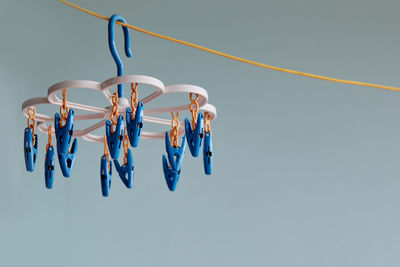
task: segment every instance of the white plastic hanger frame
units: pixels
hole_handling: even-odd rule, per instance
[[[116,87],[119,84],[126,84],[137,83],[140,89],[140,84],[145,84],[154,87],[155,91],[140,100],[144,105],[144,115],[143,120],[146,122],[170,126],[172,120],[154,117],[148,115],[153,115],[181,111],[190,110],[190,104],[177,106],[165,107],[146,109],[146,104],[159,97],[165,94],[180,93],[193,93],[199,95],[199,109],[210,114],[211,121],[215,120],[217,115],[216,109],[213,105],[208,103],[208,94],[206,90],[198,86],[186,84],[181,84],[166,86],[159,80],[150,76],[138,75],[125,75],[111,78],[101,83],[87,80],[73,80],[60,82],[53,85],[48,89],[47,97],[42,97],[32,98],[26,101],[22,105],[22,110],[24,115],[28,118],[28,108],[34,106],[45,104],[62,105],[62,100],[58,98],[56,94],[64,89],[70,89],[69,94],[73,90],[79,89],[84,90],[88,89],[98,91],[102,93],[110,103],[110,107],[98,107],[71,102],[67,101],[67,106],[75,110],[87,111],[92,113],[83,115],[75,114],[75,121],[100,119],[100,121],[87,128],[83,129],[77,128],[75,123],[73,136],[82,138],[88,141],[102,143],[104,142],[104,137],[91,133],[105,125],[106,120],[110,118],[112,99],[112,95],[109,90]],[[49,124],[54,124],[54,116],[50,116],[38,113],[36,113],[37,128],[44,133],[48,133]],[[165,132],[149,132],[143,130],[141,137],[147,139],[163,139],[165,136]],[[130,101],[126,98],[119,98],[118,105],[119,113],[125,115],[126,108],[130,106]],[[184,123],[180,121],[179,135],[184,135]],[[53,135],[55,134],[53,126]]]

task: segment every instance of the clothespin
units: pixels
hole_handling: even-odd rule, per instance
[[[74,118],[74,113],[73,109],[69,109],[66,104],[66,89],[63,89],[63,103],[60,107],[60,114],[58,113],[55,114],[54,124],[56,138],[57,142],[57,152],[59,161],[63,176],[66,177],[70,177],[73,168],[75,163],[77,148],[77,140],[75,137],[71,146],[71,141],[73,136]],[[62,125],[63,121],[66,124]]]
[[[34,134],[32,139],[32,133],[31,128],[27,127],[24,132],[24,150],[25,160],[26,170],[31,172],[34,170],[36,162],[37,152],[37,146],[38,142],[37,139],[37,134]]]
[[[170,191],[175,191],[178,181],[179,181],[181,169],[177,170],[179,171],[175,171],[168,165],[168,161],[165,155],[162,155],[163,169],[164,174],[167,185]]]
[[[185,133],[189,148],[191,153],[193,157],[198,157],[200,149],[202,144],[204,127],[203,114],[198,113],[199,107],[198,98],[199,100],[199,95],[195,93],[196,98],[192,98],[193,94],[191,92],[189,98],[191,102],[190,107],[190,111],[192,115],[192,122],[189,121],[189,119],[185,118]]]
[[[28,126],[24,131],[24,153],[26,170],[30,172],[34,170],[36,162],[37,154],[38,139],[37,134],[35,134],[36,123],[35,116],[36,112],[35,107],[31,107],[33,108],[28,108],[28,117],[29,115],[27,122]]]
[[[205,129],[204,136],[203,157],[203,162],[205,174],[210,175],[211,175],[212,171],[212,161],[213,153],[211,136],[212,136],[211,128],[210,123],[210,117],[209,113],[206,112],[204,115],[204,121]]]
[[[100,178],[101,184],[102,194],[104,197],[108,197],[111,185],[112,173],[112,165],[111,160],[108,159],[110,158],[109,151],[107,145],[106,137],[104,137],[104,153],[101,158],[100,171]]]
[[[171,135],[171,140],[168,132],[165,133],[165,142],[166,144],[167,158],[164,154],[162,158],[163,170],[164,174],[167,185],[170,191],[174,191],[179,180],[180,175],[181,171],[181,167],[186,147],[186,141],[184,135],[182,139],[182,144],[180,148],[178,145],[178,139],[179,121],[178,119],[179,115],[179,111],[175,117],[171,112],[173,119],[171,122],[172,126]],[[171,142],[173,143],[171,146]]]
[[[54,148],[52,144],[52,127],[50,124],[48,131],[48,143],[46,146],[45,165],[45,182],[46,188],[51,189],[53,185],[54,173],[55,166],[54,153]]]
[[[73,133],[74,116],[74,112],[71,108],[68,113],[68,117],[65,125],[61,127],[61,118],[60,114],[56,113],[55,116],[55,133],[57,141],[57,152],[59,161],[63,176],[66,177],[70,177],[73,168],[75,163],[77,148],[77,140],[75,137],[69,150]]]
[[[186,148],[186,138],[184,135],[182,139],[182,143],[181,147],[171,145],[170,138],[168,132],[166,132],[165,137],[166,148],[168,159],[172,169],[175,171],[177,171],[181,169],[182,162],[183,162],[184,155]]]
[[[204,129],[203,114],[199,113],[195,124],[195,128],[196,129],[192,130],[191,121],[190,123],[189,119],[185,118],[185,132],[188,145],[191,153],[193,157],[198,157],[200,149],[202,145],[203,135]]]
[[[117,159],[114,159],[114,164],[119,175],[122,181],[125,185],[128,188],[132,188],[133,181],[134,177],[134,167],[132,154],[130,149],[129,148],[129,140],[128,135],[124,134],[123,146],[125,155],[124,156],[124,163],[121,167]]]
[[[113,133],[111,129],[112,125],[111,121],[107,120],[106,123],[106,133],[108,146],[110,151],[110,155],[112,159],[117,159],[119,154],[123,138],[124,124],[124,119],[122,115],[118,115],[118,121],[116,125],[116,129]]]

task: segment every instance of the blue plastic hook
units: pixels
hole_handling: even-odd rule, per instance
[[[134,177],[134,167],[132,154],[130,149],[128,149],[127,159],[127,163],[121,166],[120,165],[118,161],[119,160],[114,159],[114,161],[115,167],[122,181],[125,185],[128,188],[132,188],[133,181]]]
[[[134,120],[132,120],[132,108],[128,107],[126,110],[126,119],[127,131],[130,143],[132,147],[137,147],[140,139],[142,127],[143,127],[143,103],[139,101],[136,109],[135,116]]]
[[[112,124],[110,120],[106,120],[106,132],[107,142],[111,158],[114,159],[118,159],[118,157],[123,140],[124,128],[124,118],[121,114],[118,117],[116,128],[113,134],[111,131]]]
[[[33,144],[32,131],[29,127],[26,127],[24,133],[24,150],[25,162],[26,170],[30,172],[34,170],[36,162],[37,154],[38,138],[36,133],[34,136],[35,140],[35,144]]]
[[[114,27],[117,20],[123,23],[127,23],[125,19],[121,16],[117,14],[115,14],[109,19],[108,30],[108,36],[109,48],[112,55],[117,65],[117,74],[118,76],[122,76],[124,71],[123,70],[123,65],[121,60],[117,52],[115,45],[114,37],[115,37],[114,31]],[[126,26],[122,26],[124,34],[125,44],[125,53],[127,57],[131,57],[132,55],[130,48],[130,39],[129,30]],[[123,88],[123,84],[119,84],[118,87],[118,96],[122,98],[124,93]]]
[[[175,171],[168,165],[168,161],[166,156],[164,154],[162,157],[163,166],[163,170],[166,182],[168,187],[170,191],[174,191],[175,190],[180,177],[181,169],[177,170],[179,171]]]
[[[189,148],[191,153],[193,157],[198,157],[204,135],[203,133],[204,131],[204,119],[203,114],[199,113],[197,119],[196,128],[192,130],[191,121],[190,123],[189,119],[185,118],[185,133]]]
[[[211,132],[206,132],[204,137],[203,156],[203,162],[205,174],[210,175],[211,175],[212,171],[212,158],[213,156],[212,147]]]
[[[171,146],[170,140],[168,132],[166,132],[165,137],[166,149],[168,157],[168,159],[172,169],[175,171],[181,170],[181,166],[183,161],[184,155],[186,148],[186,139],[184,135],[182,139],[182,143],[181,147],[176,147],[176,148]]]
[[[66,123],[62,128],[60,124],[61,117],[59,113],[55,113],[54,125],[57,142],[57,152],[59,161],[63,176],[66,177],[70,177],[73,168],[75,163],[77,148],[77,140],[75,137],[69,150],[73,134],[74,118],[74,111],[70,108],[68,115]]]
[[[107,156],[105,155],[104,154],[101,158],[101,165],[100,176],[101,184],[102,194],[104,197],[108,197],[111,185],[112,173],[112,165],[111,160],[109,161],[107,160]]]
[[[55,166],[54,153],[54,148],[53,146],[49,146],[47,149],[45,157],[45,182],[46,188],[51,189],[53,185],[54,173]]]

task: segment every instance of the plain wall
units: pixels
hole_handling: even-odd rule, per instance
[[[400,93],[332,83],[280,73],[240,63],[131,31],[133,58],[122,57],[126,74],[152,75],[167,84],[189,83],[201,86],[208,90],[210,102],[218,108],[218,119],[212,123],[214,150],[214,172],[212,176],[204,176],[201,157],[196,159],[186,152],[181,178],[175,193],[168,192],[162,172],[161,155],[165,153],[163,141],[141,140],[140,146],[134,150],[135,174],[134,189],[127,190],[114,172],[110,198],[101,197],[99,170],[103,145],[78,140],[77,163],[70,179],[63,178],[57,163],[53,190],[45,189],[43,171],[46,136],[40,132],[38,162],[34,173],[25,172],[23,153],[23,133],[27,120],[21,113],[21,103],[29,98],[46,95],[49,86],[59,81],[77,79],[103,81],[116,75],[116,68],[107,46],[107,23],[54,1],[3,0],[0,5],[0,117],[2,122],[0,164],[0,266],[186,266],[363,267],[400,266],[400,163]],[[119,12],[130,24],[260,62],[334,77],[399,86],[400,51],[400,2],[393,0],[311,0],[237,1],[221,0],[185,1],[181,0],[113,1],[86,0],[73,2],[108,16]],[[107,104],[102,96],[91,92],[74,90],[69,95],[70,99],[100,106]],[[156,101],[151,107],[188,102],[188,95],[169,96]],[[58,106],[37,107],[50,116],[58,111]],[[121,55],[123,42],[121,31],[117,29],[117,45]]]

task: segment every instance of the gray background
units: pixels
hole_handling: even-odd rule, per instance
[[[39,158],[34,174],[24,171],[22,143],[26,120],[20,112],[21,103],[28,98],[45,95],[50,85],[63,80],[84,79],[99,81],[115,76],[116,68],[107,47],[106,22],[79,12],[56,1],[2,1],[0,8],[0,54],[1,116],[0,243],[0,266],[335,266],[400,266],[400,194],[399,135],[400,93],[336,84],[279,73],[236,62],[131,31],[133,59],[122,57],[127,74],[141,74],[160,78],[165,84],[188,83],[202,86],[208,90],[211,102],[218,108],[218,119],[212,124],[215,155],[213,176],[203,175],[201,159],[194,159],[186,152],[181,179],[176,192],[168,192],[162,172],[161,156],[164,151],[163,141],[142,140],[139,148],[134,150],[135,172],[134,190],[127,190],[115,174],[110,198],[101,197],[99,168],[103,146],[79,140],[77,164],[69,181],[63,178],[57,164],[54,190],[45,190],[43,173],[44,151],[48,136],[39,134]],[[118,12],[134,25],[264,63],[342,78],[399,85],[400,2],[392,0],[344,0],[204,1],[162,0],[132,1],[105,1],[85,0],[76,3],[108,16]],[[102,106],[106,104],[99,94],[74,90],[69,99]],[[157,100],[153,106],[187,101],[187,95]],[[118,50],[122,53],[122,33],[117,29]],[[38,111],[54,113],[57,107],[39,107]]]

